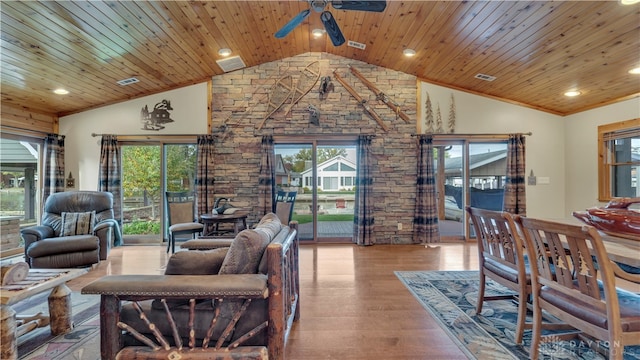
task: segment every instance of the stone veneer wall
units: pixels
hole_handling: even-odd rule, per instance
[[[212,77],[212,125],[215,133],[223,124],[227,126],[225,131],[219,133],[215,173],[216,181],[216,193],[234,193],[239,204],[257,205],[258,193],[257,186],[261,157],[260,151],[262,135],[286,136],[314,136],[376,134],[372,144],[373,158],[373,197],[376,244],[408,244],[412,242],[412,223],[415,199],[417,150],[416,138],[411,135],[416,133],[416,118],[417,78],[411,75],[326,53],[308,53],[301,55]],[[321,76],[331,76],[334,88],[323,101],[319,97],[319,83],[293,107],[291,112],[285,116],[282,108],[269,118],[261,130],[257,128],[267,111],[268,93],[275,80],[290,72],[300,71],[307,65],[316,60],[321,62]],[[399,105],[412,120],[408,123],[400,118],[371,92],[366,86],[349,71],[348,66],[354,67]],[[334,70],[356,90],[380,116],[389,129],[386,133],[377,123],[334,77]],[[312,104],[321,112],[319,127],[310,123],[307,107]],[[259,214],[253,214],[249,222],[256,222]],[[398,223],[402,223],[402,230],[398,230]]]

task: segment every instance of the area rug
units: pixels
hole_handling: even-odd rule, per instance
[[[475,314],[479,281],[478,271],[395,271],[396,275],[422,305],[436,320],[470,359],[528,359],[531,340],[531,330],[525,330],[522,346],[514,343],[517,312],[517,304],[511,300],[501,300],[485,302],[482,312],[479,316]],[[540,346],[540,359],[582,359],[586,360],[605,359],[603,355],[589,348],[588,344],[576,340],[545,343]],[[509,294],[514,292],[490,280],[486,284],[485,295]],[[640,346],[626,346],[624,352],[624,360],[640,360]]]
[[[99,309],[100,295],[83,295],[74,291],[71,295],[72,310],[74,329],[68,333],[57,336],[51,335],[49,326],[38,328],[18,338],[18,353],[19,359],[39,360],[93,360],[100,359],[100,337],[99,333],[100,325]],[[12,306],[18,315],[31,315],[39,313],[48,314],[48,294],[46,292]]]

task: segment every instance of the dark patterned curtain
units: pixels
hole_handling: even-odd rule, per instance
[[[354,212],[354,242],[359,245],[375,245],[375,240],[373,230],[374,223],[372,195],[372,189],[373,179],[371,173],[372,164],[371,155],[371,146],[372,136],[366,135],[360,135],[358,140],[357,159],[357,167],[356,190]]]
[[[510,134],[509,137],[506,166],[506,180],[504,190],[504,196],[503,211],[519,215],[526,216],[525,155],[525,139],[523,134]]]
[[[44,182],[42,190],[42,207],[50,194],[64,191],[65,180],[64,143],[64,136],[52,134],[50,134],[45,138],[44,145],[44,157],[43,161],[44,171]]]
[[[116,135],[103,135],[101,142],[100,167],[99,169],[98,188],[99,191],[111,192],[113,196],[113,202],[114,217],[121,229],[122,226],[122,202],[121,173],[122,169],[121,164],[121,150]]]
[[[214,184],[215,182],[214,174],[215,156],[215,135],[207,134],[209,135],[199,135],[197,138],[197,167],[195,185],[197,208],[198,214],[210,213],[214,206],[215,198]]]
[[[413,243],[435,243],[440,242],[435,179],[433,157],[433,138],[429,135],[418,135],[418,152],[417,173],[416,196],[413,225]]]
[[[263,136],[261,148],[262,157],[260,167],[258,190],[259,190],[259,212],[263,215],[271,212],[275,212],[273,199],[275,192],[275,165],[274,142],[272,136]]]

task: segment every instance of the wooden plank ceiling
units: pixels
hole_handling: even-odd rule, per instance
[[[364,51],[345,45],[334,47],[326,36],[316,40],[311,34],[312,29],[322,27],[319,13],[314,12],[284,39],[275,39],[273,34],[299,12],[310,7],[306,1],[5,1],[1,2],[1,104],[61,116],[96,107],[204,81],[223,72],[216,63],[219,48],[229,48],[249,67],[309,52],[325,52],[408,73],[430,82],[523,104],[556,114],[566,115],[635,96],[640,93],[640,75],[630,75],[627,70],[640,66],[640,4],[625,6],[615,1],[389,1],[383,13],[337,10],[328,5],[346,39],[366,44]],[[136,76],[141,82],[121,87],[116,81]],[[562,93],[575,87],[584,94],[575,98],[566,98]],[[480,73],[497,77],[495,81],[489,82],[473,78]],[[404,48],[416,49],[417,55],[408,59],[401,54]],[[69,95],[56,95],[51,91],[60,87],[68,89]]]

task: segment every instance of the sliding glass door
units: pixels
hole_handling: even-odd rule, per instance
[[[465,148],[462,144],[452,143],[451,144],[434,147],[435,155],[434,167],[436,175],[438,193],[439,228],[441,237],[445,238],[450,237],[459,238],[464,236],[464,224],[465,216],[464,212],[465,200],[465,178],[463,175],[465,170],[464,157],[463,155]]]
[[[276,161],[276,184],[279,189],[290,191],[297,191],[297,195],[294,210],[293,219],[299,221],[299,236],[302,241],[329,242],[351,242],[353,231],[353,218],[355,191],[355,180],[357,167],[356,160],[356,148],[353,144],[335,141],[312,141],[302,143],[277,143],[275,147]]]
[[[194,191],[196,164],[196,144],[178,144],[158,142],[148,142],[146,143],[124,143],[122,147],[122,161],[123,173],[122,177],[123,197],[123,234],[129,242],[145,242],[158,243],[167,239],[167,227],[164,204],[164,195],[166,191]]]
[[[439,222],[441,237],[445,238],[462,239],[468,235],[473,237],[464,209],[468,206],[493,210],[502,210],[506,172],[507,143],[503,141],[495,142],[464,140],[435,141],[434,155],[438,196]]]
[[[352,145],[339,145],[319,145],[316,149],[316,156],[317,164],[315,168],[317,176],[316,207],[316,218],[318,219],[316,233],[317,242],[352,242],[353,230],[354,208],[355,199],[357,166],[356,161],[356,147]]]
[[[313,210],[314,202],[314,195],[316,183],[313,176],[313,144],[299,143],[301,144],[276,144],[274,148],[276,161],[276,186],[277,190],[288,191],[294,191],[297,193],[293,211],[292,220],[296,220],[299,224],[298,234],[300,241],[313,241],[314,237],[315,219]],[[311,172],[311,176],[305,175]]]
[[[122,145],[122,162],[123,226],[122,230],[125,243],[140,242],[162,242],[161,231],[162,208],[161,203],[162,180],[161,168],[161,151],[162,147],[158,144]]]

